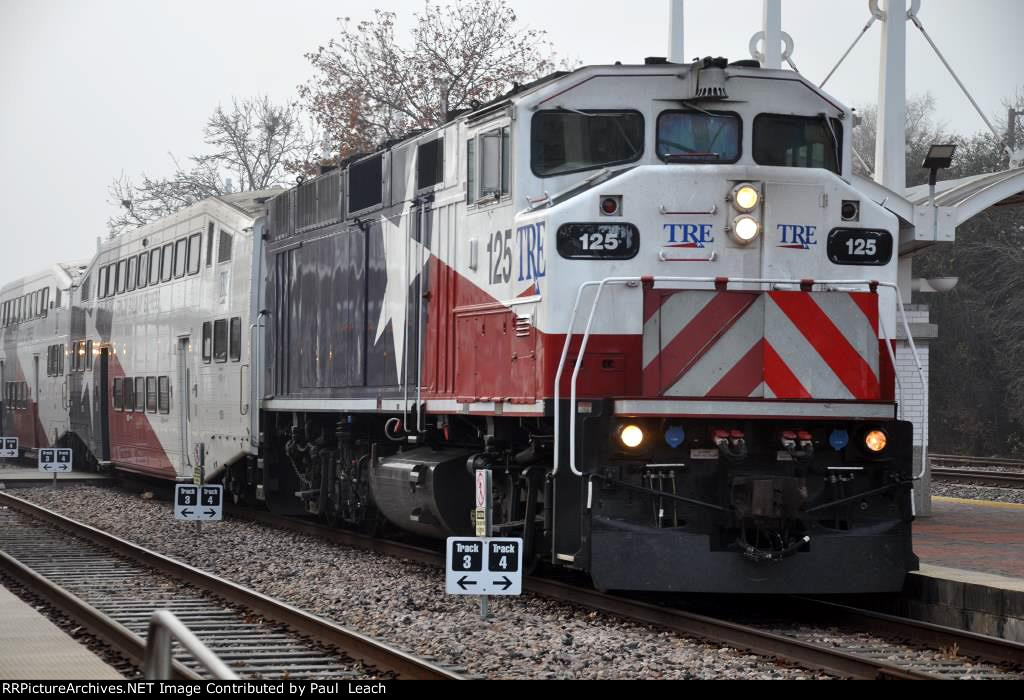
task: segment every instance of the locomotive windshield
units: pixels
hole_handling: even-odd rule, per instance
[[[842,145],[842,123],[834,119],[827,120],[822,116],[810,117],[783,115],[762,114],[755,119],[753,131],[753,157],[756,163],[763,165],[810,168],[824,168],[836,173],[840,173]]]
[[[558,110],[539,112],[532,120],[531,168],[537,177],[548,177],[582,171],[605,166],[636,161],[642,156],[644,148],[644,118],[638,112],[578,111]]]
[[[685,111],[667,111],[660,115],[658,121],[657,151],[659,158],[667,162],[706,163],[734,163],[740,158],[740,152],[742,124],[739,116],[734,114]]]

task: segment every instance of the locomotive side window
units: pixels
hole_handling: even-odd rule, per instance
[[[659,115],[657,127],[657,154],[660,159],[667,162],[706,163],[736,163],[741,154],[742,121],[736,113],[717,113],[682,111],[666,111]]]
[[[174,276],[176,279],[184,276],[187,268],[187,249],[188,241],[185,237],[175,242],[175,267]]]
[[[201,234],[193,234],[188,240],[188,257],[187,274],[192,275],[197,274],[200,268],[201,248]]]
[[[234,362],[240,361],[241,355],[241,321],[240,317],[234,317],[230,319],[229,340],[229,359]]]
[[[232,245],[233,239],[231,234],[223,229],[221,228],[218,255],[218,263],[221,263],[230,261],[232,257]]]
[[[842,122],[831,118],[827,123],[823,117],[806,117],[787,115],[762,114],[755,118],[753,132],[753,159],[760,165],[827,169],[838,174],[842,164],[841,158],[843,139]]]
[[[122,402],[123,398],[123,378],[114,378],[113,383],[112,397],[114,410],[118,411],[122,410],[123,406]]]
[[[86,342],[86,368],[89,372],[93,369],[93,341],[90,340]]]
[[[443,182],[444,166],[444,139],[440,138],[422,144],[418,147],[417,162],[417,190],[433,186]]]
[[[146,377],[146,410],[150,413],[156,413],[158,405],[158,392],[157,377]]]
[[[638,112],[594,111],[573,111],[557,110],[536,113],[531,121],[531,166],[533,173],[539,177],[549,177],[588,170],[604,166],[634,162],[642,157],[644,150],[644,117]]]
[[[348,212],[355,212],[382,204],[383,198],[383,155],[378,155],[358,163],[351,165],[348,172],[349,186],[349,195]]]
[[[509,157],[510,128],[504,127],[481,134],[467,142],[467,202],[471,204],[481,200],[496,201],[510,192],[509,185],[510,162]]]
[[[137,377],[134,381],[135,386],[134,393],[134,410],[137,412],[145,412],[146,399],[145,378],[143,377]]]
[[[228,328],[226,319],[221,319],[214,322],[214,331],[213,354],[215,362],[222,363],[226,362],[228,357]]]
[[[159,404],[159,413],[166,414],[170,413],[170,388],[169,377],[165,376],[160,376],[158,382]]]
[[[212,326],[211,322],[204,322],[202,326],[202,361],[207,364],[211,363],[212,355]]]
[[[174,243],[168,243],[163,246],[162,251],[162,264],[160,282],[166,282],[172,279],[174,267]]]
[[[208,225],[207,235],[206,258],[206,265],[207,267],[211,266],[213,262],[213,258],[215,225],[212,221]]]
[[[620,223],[602,224],[575,223],[562,225],[557,232],[557,248],[560,255],[565,259],[601,260],[626,260],[634,258],[639,253],[640,237],[638,228],[631,224]]]

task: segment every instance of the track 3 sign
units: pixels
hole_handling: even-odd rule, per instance
[[[54,473],[59,472],[72,472],[72,450],[68,449],[54,448],[38,449],[38,469],[41,471]]]
[[[450,595],[474,595],[505,596],[522,595],[522,559],[523,541],[519,538],[464,538],[454,537],[447,540],[446,566],[446,593]]]
[[[175,488],[175,500],[174,511],[176,520],[195,521],[222,521],[223,507],[223,485],[205,485],[177,484]]]
[[[19,457],[19,439],[2,437],[0,440],[0,458],[7,459],[15,459]]]

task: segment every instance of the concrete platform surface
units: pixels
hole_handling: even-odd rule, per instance
[[[28,467],[23,464],[0,463],[0,483],[9,488],[53,484],[53,475],[41,471],[36,468]],[[57,475],[58,486],[62,483],[103,482],[110,480],[111,476],[89,472],[73,472],[67,473],[61,473]]]
[[[124,678],[118,672],[4,587],[0,586],[0,680],[116,680]]]
[[[913,548],[923,564],[945,567],[1024,580],[1024,505],[987,501],[973,501],[940,497],[932,497],[933,508],[931,517],[916,520],[913,525]]]

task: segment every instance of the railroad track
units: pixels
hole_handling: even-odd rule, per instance
[[[968,484],[998,486],[1010,488],[1024,488],[1024,461],[1004,458],[970,457],[934,454],[929,456],[932,464],[931,473],[934,480]]]
[[[526,577],[523,589],[535,594],[641,623],[656,626],[846,678],[930,680],[967,676],[1024,679],[1024,645],[954,629],[810,599],[791,599],[791,608],[807,622],[801,626],[775,621],[753,623],[694,613],[664,601],[654,604],[546,578]],[[270,527],[313,536],[330,541],[441,568],[444,558],[436,551],[323,526],[295,518],[280,518],[261,511],[229,509],[231,515]],[[919,649],[929,649],[937,653],[921,655]],[[891,661],[894,656],[902,656],[902,661]]]
[[[140,667],[145,655],[145,633],[153,610],[166,609],[174,613],[216,654],[243,679],[291,678],[344,679],[461,679],[461,674],[408,654],[263,595],[65,517],[5,493],[0,493],[0,570],[75,619]],[[197,662],[185,653],[176,654],[171,674],[177,679],[194,680],[204,677]]]

